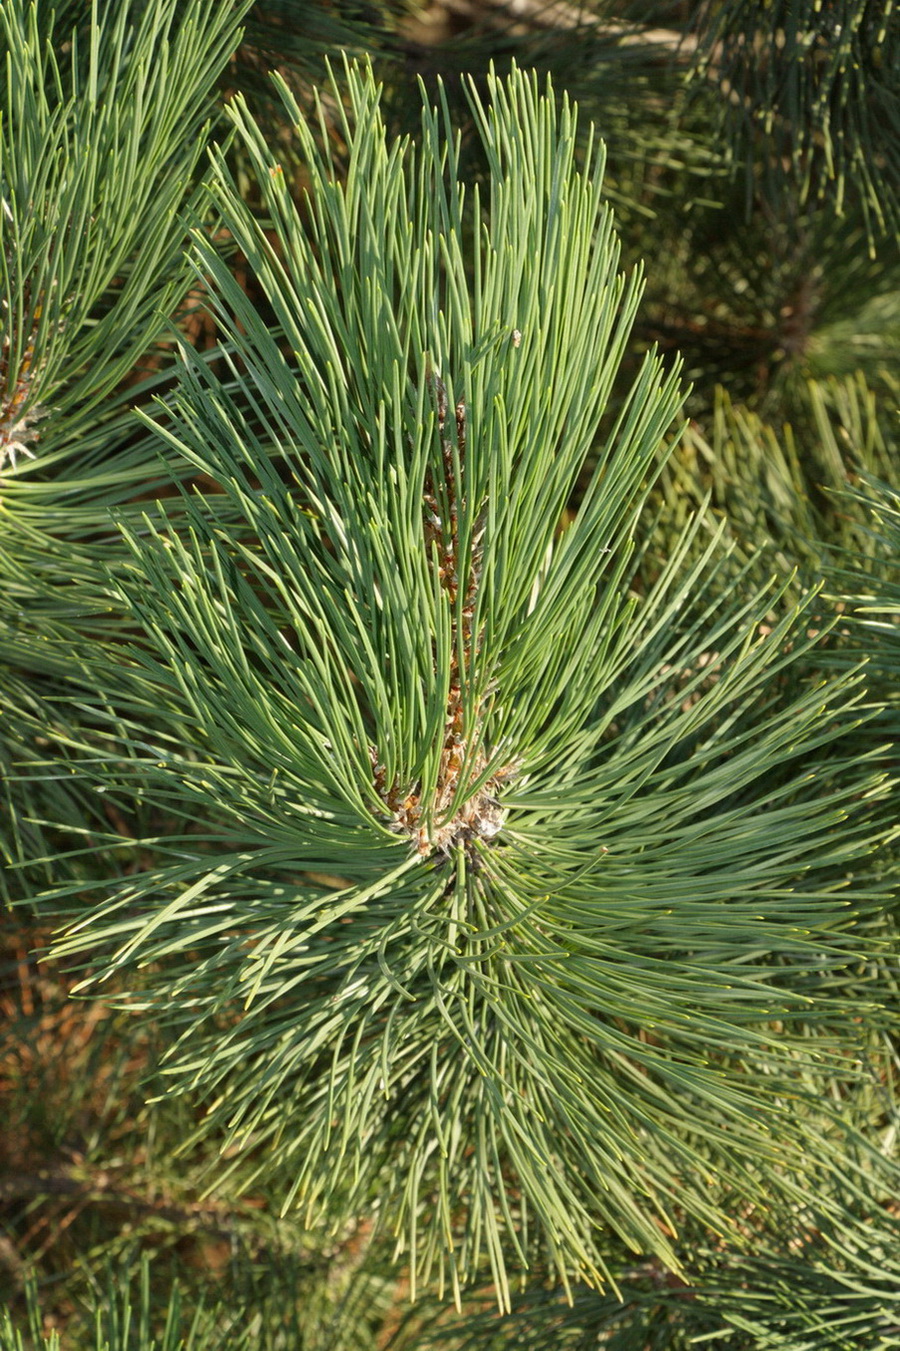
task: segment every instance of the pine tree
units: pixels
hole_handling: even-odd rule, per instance
[[[8,667],[6,889],[61,928],[53,953],[160,1039],[166,1111],[188,1121],[180,1156],[226,1194],[263,1188],[304,1253],[285,1304],[259,1286],[184,1321],[166,1278],[145,1267],[136,1336],[148,1348],[160,1299],[159,1345],[240,1346],[250,1316],[259,1346],[401,1346],[608,1345],[896,1345],[892,1053],[896,1000],[892,832],[896,503],[886,416],[893,328],[890,145],[853,187],[852,115],[835,150],[807,118],[779,176],[752,146],[722,200],[796,204],[764,242],[753,210],[710,262],[676,276],[649,246],[649,299],[638,267],[623,270],[601,143],[566,97],[518,68],[421,99],[418,128],[400,140],[396,66],[338,65],[309,116],[284,77],[275,81],[281,106],[236,98],[201,182],[213,86],[237,46],[240,8],[212,4],[185,20],[169,0],[97,14],[3,8],[9,66],[2,177],[6,314],[1,654]],[[812,339],[829,316],[819,288],[795,352],[784,356],[764,312],[743,352],[765,378],[754,388],[734,357],[750,328],[718,306],[723,328],[689,348],[691,434],[686,437],[678,364],[645,345],[690,331],[684,317],[743,261],[759,268],[782,244],[796,280],[813,241],[865,243],[859,266],[822,282],[872,318],[865,368],[848,377]],[[736,23],[760,18],[735,5],[666,73],[685,90],[683,121],[643,133],[664,160],[656,226],[697,182],[710,82],[742,88],[726,61]],[[170,320],[201,287],[216,343],[206,352]],[[640,136],[613,164],[613,189],[627,223],[648,208],[627,165]],[[889,10],[850,26],[877,67],[894,40]],[[104,1296],[96,1347],[129,1345],[128,1304]],[[652,67],[673,43],[656,31],[631,119],[652,118]],[[575,35],[613,50],[634,44],[600,17]],[[849,497],[810,489],[823,464],[839,490],[859,465],[871,474]],[[388,1313],[401,1271],[410,1277],[408,1314]],[[858,193],[844,227],[815,214]],[[817,109],[844,67],[831,62],[810,103]],[[709,219],[699,205],[681,240],[702,239]],[[687,136],[697,151],[686,171],[674,159]],[[485,1297],[509,1314],[481,1320]],[[434,1308],[451,1292],[462,1315]]]

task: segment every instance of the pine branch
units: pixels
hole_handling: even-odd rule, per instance
[[[153,850],[157,861],[73,915],[59,954],[102,953],[105,972],[145,970],[133,1001],[176,1034],[172,1085],[200,1089],[209,1107],[198,1139],[222,1127],[231,1147],[293,1177],[284,1199],[317,1219],[375,1210],[408,1253],[413,1274],[459,1288],[489,1264],[502,1305],[510,1301],[507,1267],[555,1269],[561,1280],[612,1281],[606,1236],[677,1267],[676,1229],[689,1219],[734,1233],[734,1217],[707,1188],[711,1174],[749,1203],[788,1213],[808,1186],[795,1115],[814,1111],[823,1074],[853,1088],[859,1047],[886,1018],[872,970],[881,948],[879,887],[863,879],[879,835],[863,804],[880,790],[878,769],[841,748],[861,716],[858,676],[807,682],[799,661],[814,645],[802,604],[776,619],[778,588],[751,589],[723,606],[716,538],[693,559],[693,522],[649,588],[632,586],[632,541],[662,439],[679,410],[678,384],[651,353],[616,410],[574,522],[559,528],[608,405],[638,301],[639,278],[622,278],[596,150],[575,166],[575,117],[517,72],[471,102],[490,173],[489,200],[465,201],[447,109],[425,109],[419,147],[387,142],[372,75],[352,69],[340,133],[346,147],[347,181],[336,181],[324,117],[319,141],[282,90],[309,173],[309,197],[297,208],[278,160],[239,104],[233,113],[272,225],[265,229],[243,203],[222,156],[216,157],[215,200],[276,318],[269,329],[208,241],[196,234],[197,269],[209,279],[241,381],[225,383],[190,353],[160,435],[218,489],[173,512],[160,508],[127,535],[134,560],[112,589],[136,636],[85,667],[86,706],[99,682],[115,708],[106,734],[73,751],[112,798],[133,792],[174,822],[169,834],[122,846]]]

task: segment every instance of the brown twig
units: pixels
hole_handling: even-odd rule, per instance
[[[450,667],[443,742],[433,799],[424,803],[420,784],[406,792],[398,785],[388,785],[376,751],[371,749],[375,786],[390,812],[393,828],[408,835],[422,857],[437,851],[449,853],[456,843],[492,838],[500,831],[506,814],[496,795],[516,770],[514,765],[506,766],[459,800],[463,777],[473,786],[486,770],[489,761],[481,744],[479,709],[469,716],[475,726],[467,726],[464,692],[466,674],[478,652],[481,637],[473,628],[483,549],[481,529],[475,531],[468,560],[460,552],[460,516],[465,504],[458,499],[458,485],[467,450],[467,410],[461,398],[450,413],[446,388],[439,372],[430,376],[441,446],[440,474],[427,471],[423,495],[423,540],[428,557],[434,561],[438,582],[447,598],[451,614]]]

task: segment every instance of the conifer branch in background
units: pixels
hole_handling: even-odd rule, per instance
[[[0,155],[0,658],[5,700],[0,821],[0,895],[13,900],[28,894],[35,869],[46,879],[51,844],[41,823],[65,817],[85,828],[98,814],[63,759],[37,770],[26,766],[75,733],[79,720],[59,687],[89,629],[112,629],[100,578],[123,551],[110,512],[170,482],[156,446],[136,429],[132,408],[161,387],[173,367],[172,330],[194,281],[185,254],[187,228],[182,213],[207,213],[201,164],[215,107],[214,83],[238,41],[244,4],[208,0],[186,7],[174,0],[54,9],[18,0],[0,7],[0,49],[3,65]]]

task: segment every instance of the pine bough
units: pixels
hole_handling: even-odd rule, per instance
[[[457,177],[458,142],[445,109],[425,107],[418,144],[387,139],[372,74],[353,67],[323,98],[312,130],[284,86],[281,93],[309,175],[300,194],[238,100],[232,118],[257,175],[266,221],[254,216],[217,153],[212,194],[258,288],[252,301],[200,229],[194,259],[229,347],[216,369],[189,353],[157,432],[169,458],[181,457],[203,488],[127,530],[133,561],[109,587],[126,627],[83,671],[110,732],[86,745],[82,769],[113,802],[149,804],[164,829],[136,843],[142,868],[86,905],[79,889],[57,952],[88,954],[98,975],[131,973],[134,1006],[172,1026],[171,1084],[203,1095],[204,1125],[320,1219],[373,1210],[394,1229],[415,1273],[460,1284],[488,1266],[506,1303],[508,1270],[545,1262],[562,1279],[609,1280],[609,1237],[673,1267],[682,1220],[750,1242],[755,1212],[802,1228],[810,1147],[839,1168],[840,1107],[871,1079],[872,1044],[883,1016],[876,977],[878,892],[857,880],[878,833],[864,812],[879,776],[853,749],[862,696],[859,673],[817,678],[810,615],[740,581],[698,519],[669,557],[637,571],[642,505],[681,405],[677,378],[650,352],[627,381],[622,366],[642,284],[621,274],[598,142],[577,138],[575,112],[517,72],[472,99],[488,187],[467,192]]]

